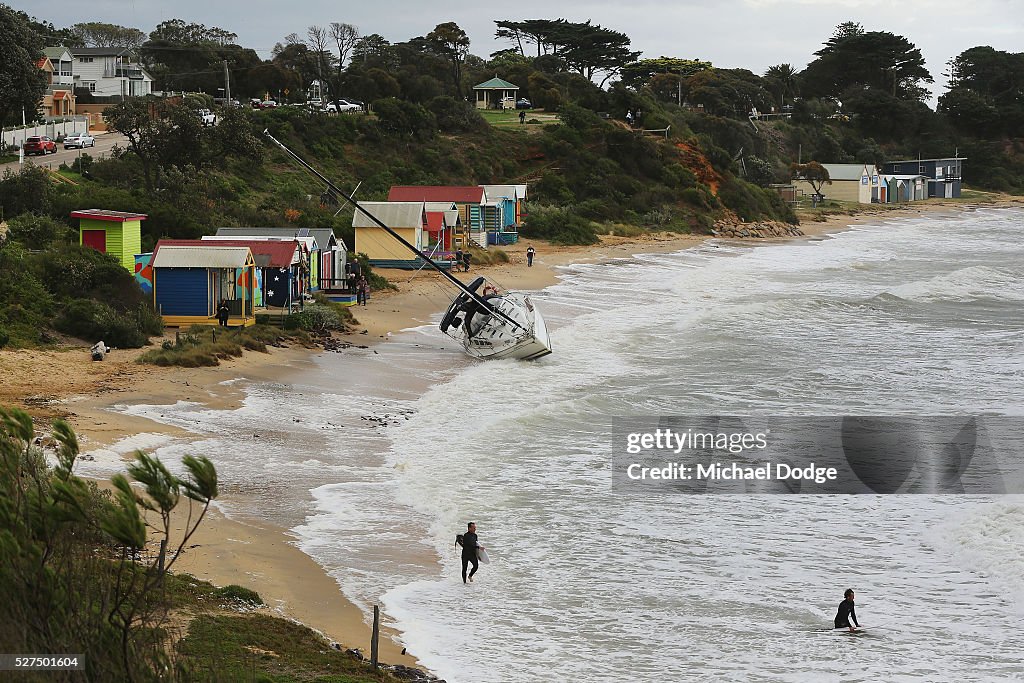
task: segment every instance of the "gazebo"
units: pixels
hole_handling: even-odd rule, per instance
[[[473,87],[476,98],[476,109],[504,108],[514,109],[519,87],[495,76],[491,79]]]

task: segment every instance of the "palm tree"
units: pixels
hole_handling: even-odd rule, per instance
[[[791,64],[786,63],[772,66],[767,69],[764,75],[766,79],[773,81],[777,84],[778,92],[782,101],[779,103],[784,105],[787,100],[792,101],[793,98],[799,94],[798,73]]]

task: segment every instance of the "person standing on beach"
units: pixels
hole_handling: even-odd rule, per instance
[[[462,553],[462,578],[464,583],[473,581],[473,576],[477,571],[479,566],[478,551],[485,548],[479,545],[476,530],[476,526],[474,522],[469,522],[467,532],[459,537],[457,537],[457,543],[461,537]],[[472,563],[472,568],[467,577],[467,568]]]
[[[366,306],[368,288],[369,286],[365,277],[361,275],[358,280],[356,290],[357,296],[357,300],[356,304],[359,305]]]
[[[859,626],[855,613],[854,604],[855,594],[853,589],[847,589],[844,594],[844,600],[840,603],[837,614],[834,621],[834,625],[836,629],[848,627],[851,632],[855,631]],[[852,619],[853,624],[849,623]]]
[[[470,270],[471,254],[468,250],[463,253],[463,258],[464,272],[469,272]]]
[[[461,248],[458,248],[455,253],[455,262],[454,266],[457,271],[462,265],[463,257],[463,252]]]
[[[532,245],[527,248],[526,252],[527,262],[528,267],[532,267],[535,254],[535,250]]]
[[[219,322],[219,326],[223,326],[227,327],[230,314],[230,310],[227,304],[226,300],[222,300],[217,310],[217,317]]]

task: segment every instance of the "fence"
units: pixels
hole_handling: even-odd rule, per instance
[[[38,136],[48,136],[55,139],[60,134],[66,134],[81,132],[89,133],[89,127],[88,116],[75,116],[69,118],[57,119],[24,127],[18,127],[11,130],[4,129],[0,135],[3,147],[16,145],[21,147],[27,137]]]

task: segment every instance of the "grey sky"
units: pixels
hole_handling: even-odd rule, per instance
[[[760,74],[772,64],[789,63],[802,70],[839,23],[850,20],[861,23],[868,30],[888,31],[904,36],[922,50],[935,81],[934,95],[942,94],[947,61],[969,47],[984,45],[1013,52],[1024,50],[1024,3],[1019,0],[931,0],[927,2],[902,3],[889,0],[688,0],[623,0],[611,2],[517,0],[494,3],[475,3],[446,0],[364,0],[358,3],[317,0],[278,2],[227,0],[97,0],[74,3],[26,0],[13,3],[15,7],[60,26],[91,20],[134,26],[148,32],[159,22],[172,17],[219,27],[238,33],[240,42],[267,57],[274,44],[293,31],[302,34],[308,25],[340,21],[357,25],[362,34],[379,33],[393,42],[428,33],[438,22],[455,21],[470,35],[472,52],[483,57],[510,44],[494,39],[495,19],[562,18],[573,21],[587,20],[627,34],[645,57],[670,56],[705,59],[722,68],[744,67]]]

